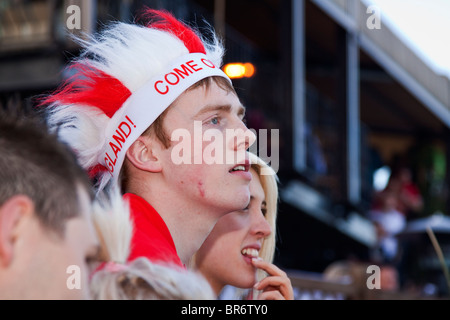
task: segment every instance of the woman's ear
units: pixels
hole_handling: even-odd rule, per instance
[[[33,202],[29,197],[22,195],[17,195],[7,200],[0,208],[0,265],[3,267],[8,266],[12,261],[15,255],[15,247],[16,241],[20,234],[22,228],[19,228],[20,222],[34,213],[34,206]],[[29,233],[29,230],[25,231]]]
[[[127,159],[137,168],[144,171],[152,172],[156,173],[162,171],[161,160],[159,156],[159,150],[161,150],[160,144],[155,141],[151,137],[145,136],[140,136],[129,148],[126,153]]]

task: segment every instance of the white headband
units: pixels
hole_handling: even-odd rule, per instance
[[[154,77],[138,90],[132,94],[118,111],[114,115],[110,120],[105,132],[106,143],[98,159],[99,163],[105,166],[113,177],[114,181],[117,181],[125,156],[127,150],[131,145],[164,111],[169,106],[187,89],[202,79],[213,76],[219,76],[225,78],[231,83],[231,81],[221,69],[217,67],[202,53],[191,53],[176,59],[166,71]]]

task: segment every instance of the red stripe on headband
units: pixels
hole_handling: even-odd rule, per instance
[[[141,15],[141,18],[151,19],[151,22],[147,23],[147,27],[169,32],[173,34],[181,40],[190,53],[202,53],[206,54],[206,51],[202,41],[196,33],[189,27],[185,24],[176,19],[172,14],[165,10],[161,10],[145,9]]]
[[[115,113],[129,97],[131,94],[130,90],[123,85],[119,80],[93,67],[78,62],[71,65],[70,69],[76,70],[76,74],[72,76],[62,84],[63,85],[51,95],[45,98],[41,101],[40,105],[50,104],[56,102],[64,104],[82,104],[96,107],[103,111],[110,119]]]

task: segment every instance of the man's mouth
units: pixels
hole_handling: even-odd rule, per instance
[[[230,172],[237,171],[247,171],[245,167],[246,166],[240,165],[238,166],[237,166],[231,169]]]
[[[243,164],[239,164],[232,168],[229,172],[248,172],[250,168],[250,164],[249,161],[247,161]]]

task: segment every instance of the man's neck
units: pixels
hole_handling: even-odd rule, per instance
[[[183,263],[183,264],[188,265],[191,258],[201,246],[213,228],[217,221],[208,214],[206,210],[199,210],[199,208],[191,207],[180,208],[176,209],[173,204],[167,208],[164,203],[151,204],[155,206],[155,208],[160,214],[162,218],[165,222],[172,236],[178,255]]]
[[[164,221],[172,237],[179,257],[183,264],[188,265],[190,260],[194,253],[198,250],[213,228],[220,216],[219,212],[212,212],[211,208],[201,207],[198,203],[194,203],[182,195],[174,195],[172,191],[167,188],[161,187],[157,188],[143,187],[138,188],[132,188],[128,191],[141,197],[147,201],[158,213]]]

